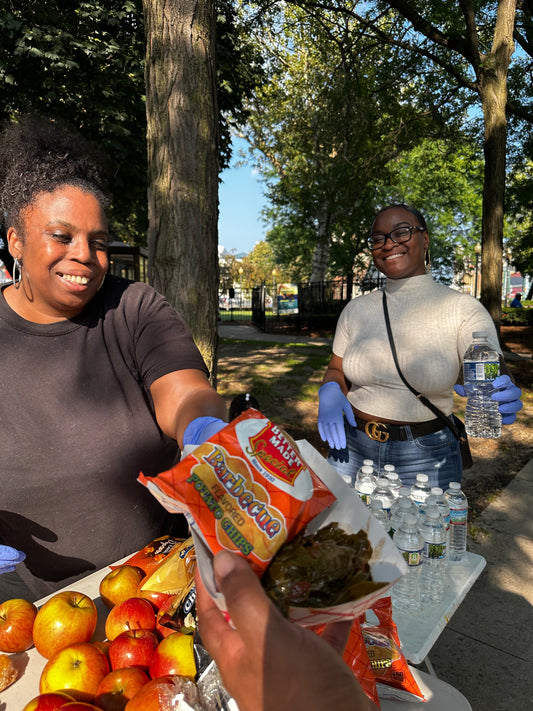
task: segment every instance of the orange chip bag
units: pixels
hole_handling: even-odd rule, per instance
[[[147,576],[162,562],[175,546],[181,546],[185,539],[168,535],[164,535],[155,539],[134,554],[120,565],[128,565],[139,567]],[[119,567],[119,565],[111,565],[112,570]]]
[[[256,410],[248,409],[206,442],[202,444],[171,469],[152,478],[145,477],[141,472],[139,479],[168,510],[175,510],[172,500],[178,500],[194,520],[195,526],[213,554],[223,549],[234,551],[248,558],[255,571],[261,575],[280,546],[305,528],[309,521],[335,501],[335,497],[301,458],[296,446],[285,433]]]
[[[410,670],[407,661],[402,653],[396,625],[392,617],[391,597],[384,597],[375,602],[372,606],[372,611],[377,615],[379,622],[376,626],[365,621],[361,626],[364,641],[373,672],[379,687],[379,692],[382,698],[393,698],[403,700],[409,700],[414,696],[423,701],[424,696]]]
[[[376,681],[363,639],[360,618],[354,618],[343,656],[345,662],[355,675],[368,698],[375,703],[379,709],[380,705],[377,689]],[[321,635],[326,625],[322,625],[311,629],[317,634]]]

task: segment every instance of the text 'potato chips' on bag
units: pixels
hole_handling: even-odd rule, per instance
[[[246,556],[259,575],[264,572],[273,556],[283,543],[302,531],[315,516],[334,502],[335,497],[303,460],[295,443],[277,426],[268,420],[257,410],[249,409],[207,441],[200,445],[171,469],[152,478],[145,477],[142,473],[139,478],[168,511],[183,511],[193,517],[195,530],[200,533],[213,555],[224,548]]]

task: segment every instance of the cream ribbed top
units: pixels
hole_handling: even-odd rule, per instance
[[[453,402],[453,386],[457,381],[464,353],[470,344],[473,331],[487,331],[492,345],[500,352],[495,326],[488,312],[475,298],[435,282],[430,274],[398,280],[388,280],[386,288],[388,310],[399,363],[405,377],[412,386],[425,395],[447,415],[451,413]],[[433,413],[418,401],[402,383],[395,367],[388,340],[382,304],[382,291],[377,291],[356,298],[347,304],[339,318],[333,344],[333,352],[342,358],[345,377],[352,383],[348,398],[357,409],[368,414],[398,421],[417,422],[434,419]]]

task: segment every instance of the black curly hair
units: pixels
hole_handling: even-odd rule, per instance
[[[0,137],[0,218],[6,231],[11,225],[23,233],[21,211],[33,203],[39,193],[53,191],[63,185],[72,185],[93,194],[105,209],[110,205],[109,182],[110,171],[107,157],[95,146],[62,120],[34,115],[26,115],[17,122],[10,123],[3,131]]]
[[[426,231],[428,230],[426,221],[424,217],[420,211],[413,207],[407,204],[401,203],[391,204],[384,207],[379,210],[374,217],[373,223],[375,222],[378,216],[383,213],[391,209],[396,208],[400,208],[405,210],[411,213],[419,222],[421,227],[423,227]]]

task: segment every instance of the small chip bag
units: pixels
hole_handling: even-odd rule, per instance
[[[258,410],[248,409],[206,442],[198,446],[171,469],[152,478],[140,474],[139,479],[168,511],[184,511],[192,520],[193,532],[199,535],[213,555],[223,549],[239,553],[247,558],[258,575],[263,574],[272,558],[281,545],[304,529],[315,516],[334,503],[335,497],[310,468],[301,456],[295,443],[277,426],[264,417]]]
[[[163,535],[153,540],[126,560],[118,564],[110,566],[112,570],[126,564],[140,568],[144,572],[145,576],[154,571],[165,559],[176,546],[180,546],[184,543],[184,539],[168,535]]]
[[[382,698],[389,698],[407,701],[425,701],[424,696],[410,670],[406,659],[402,652],[396,625],[393,620],[391,598],[387,596],[376,601],[371,608],[378,619],[378,624],[367,622],[362,615],[361,631],[368,656],[376,681],[379,694]]]

